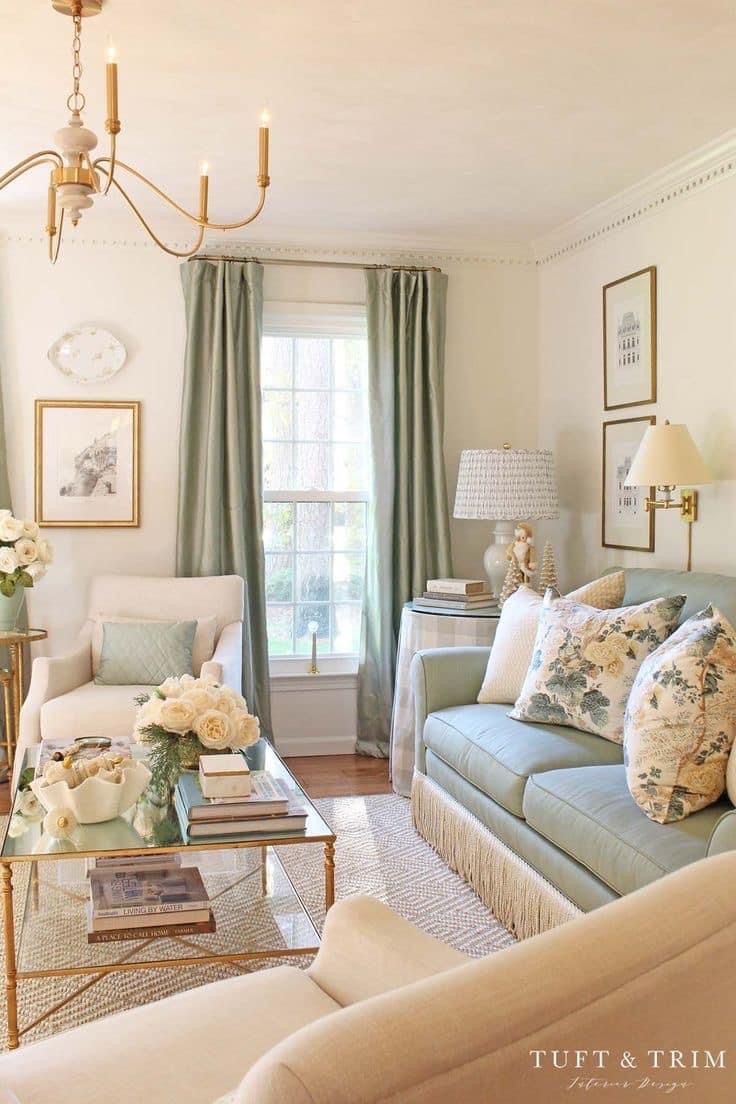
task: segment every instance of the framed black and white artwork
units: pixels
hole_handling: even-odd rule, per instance
[[[625,486],[625,481],[646,430],[657,422],[654,415],[603,422],[602,459],[602,543],[604,547],[646,552],[653,552],[655,544],[655,513],[645,509],[645,499],[654,497],[654,488]]]
[[[651,266],[607,284],[603,290],[604,409],[610,410],[655,403],[657,395],[656,331],[656,268]]]

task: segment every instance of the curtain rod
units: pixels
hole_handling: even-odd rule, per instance
[[[310,267],[324,267],[350,269],[360,269],[391,270],[415,272],[424,272],[428,271],[441,272],[441,269],[433,266],[426,267],[418,266],[406,266],[386,264],[367,264],[356,262],[324,261],[312,260],[263,258],[244,256],[196,254],[188,258],[188,261],[198,260],[240,262],[253,262],[265,265],[280,265]]]

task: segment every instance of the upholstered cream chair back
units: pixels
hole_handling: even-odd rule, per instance
[[[88,618],[95,621],[101,613],[109,617],[158,618],[165,620],[187,620],[217,616],[216,640],[227,624],[243,620],[244,584],[242,578],[234,575],[209,577],[182,578],[112,575],[100,575],[92,579],[88,607]]]

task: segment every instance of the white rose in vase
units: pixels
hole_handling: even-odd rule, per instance
[[[23,535],[35,541],[38,539],[40,532],[39,525],[34,521],[23,521]]]
[[[13,548],[7,547],[0,547],[0,573],[11,574],[18,568],[19,562],[17,554]]]
[[[200,741],[207,748],[213,750],[223,750],[230,746],[232,738],[232,731],[229,717],[217,709],[210,709],[198,717],[195,723],[194,730]]]
[[[39,561],[45,564],[50,564],[53,560],[53,548],[49,541],[43,538],[41,538],[36,541],[36,548]]]
[[[26,566],[24,570],[30,576],[34,583],[44,577],[47,572],[47,567],[37,561]]]
[[[174,676],[170,676],[158,687],[158,691],[166,698],[173,698],[181,696],[183,689],[179,679]]]
[[[183,734],[193,729],[196,718],[196,711],[190,702],[181,697],[170,697],[162,703],[158,723],[169,732]]]
[[[195,688],[186,691],[183,696],[183,700],[188,701],[194,709],[197,715],[218,707],[218,693],[213,689]]]
[[[38,556],[36,543],[32,538],[24,537],[15,542],[15,550],[20,565],[27,566],[31,564],[37,560]]]
[[[135,726],[135,737],[138,742],[143,742],[147,739],[143,731],[148,726],[160,723],[160,716],[164,701],[157,696],[153,696],[140,707],[136,715]]]
[[[242,710],[236,710],[230,718],[233,736],[232,747],[238,749],[249,747],[256,743],[260,737],[260,724],[258,718]]]
[[[10,514],[0,520],[0,540],[5,541],[14,542],[21,538],[24,534],[24,523]]]

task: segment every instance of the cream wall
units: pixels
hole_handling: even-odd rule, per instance
[[[701,517],[693,532],[694,568],[733,574],[736,543],[736,215],[736,179],[731,177],[668,205],[659,212],[600,238],[597,242],[539,267],[539,442],[555,451],[559,472],[562,517],[553,525],[563,584],[571,586],[596,575],[605,565],[685,567],[685,527],[675,513],[657,513],[655,554],[623,552],[601,548],[601,425],[604,420],[655,413],[658,421],[686,422],[717,482],[701,489]],[[603,413],[602,386],[601,288],[604,284],[650,264],[657,267],[658,301],[658,401],[656,405]]]
[[[177,262],[148,247],[125,244],[70,244],[56,269],[49,267],[41,245],[36,240],[0,244],[0,351],[11,484],[17,513],[33,514],[33,404],[35,398],[124,398],[142,401],[142,525],[135,530],[50,530],[58,555],[53,569],[29,598],[31,619],[49,629],[48,651],[58,653],[69,645],[84,615],[88,580],[95,572],[173,573],[176,518],[178,429],[184,337],[184,317]],[[448,301],[446,450],[451,503],[460,448],[497,445],[509,435],[515,443],[533,445],[536,423],[534,378],[536,350],[534,323],[535,269],[530,263],[438,262],[450,276]],[[47,349],[66,328],[91,321],[111,329],[128,348],[128,362],[116,378],[100,386],[82,386],[66,380],[47,360]],[[265,270],[266,299],[334,303],[364,301],[362,271],[268,266]],[[483,523],[456,522],[452,524],[457,572],[477,574],[488,535]]]

